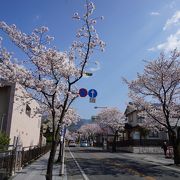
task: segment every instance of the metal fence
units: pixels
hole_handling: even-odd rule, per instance
[[[94,145],[96,147],[102,147],[103,145],[103,143],[101,142],[95,142]]]
[[[27,149],[28,147],[23,148],[21,152],[22,158],[21,157],[22,161],[22,166],[26,166],[25,165],[33,160],[37,159],[38,158],[49,151],[50,150],[50,146],[45,146],[43,147],[35,147],[33,148],[29,147],[29,149]]]
[[[14,150],[1,151],[0,154],[0,180],[4,180],[9,178],[11,176],[16,172],[20,170],[21,168],[29,163],[34,160],[38,158],[49,151],[51,146],[49,145],[41,147],[26,147],[21,149],[17,148],[13,149]]]
[[[14,162],[15,156],[15,154],[13,150],[8,151],[0,152],[0,180],[8,179],[7,178],[8,176],[9,178],[10,174],[11,176],[14,169],[15,161]]]

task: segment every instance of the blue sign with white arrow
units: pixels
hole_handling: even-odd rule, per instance
[[[88,92],[89,97],[94,98],[97,96],[97,91],[94,89],[90,89]]]

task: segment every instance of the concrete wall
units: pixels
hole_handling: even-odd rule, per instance
[[[135,153],[144,154],[162,154],[164,153],[162,148],[160,147],[134,147],[128,146],[130,147],[117,147],[117,150],[120,151]]]
[[[138,122],[137,119],[137,111],[132,111],[134,112],[129,113],[127,117],[128,119],[128,123],[132,125],[132,126],[136,126]]]
[[[25,92],[23,88],[21,86],[17,85],[16,84],[16,89],[14,98],[14,102],[12,112],[12,116],[10,132],[10,137],[11,139],[10,144],[14,143],[13,142],[14,137],[19,137],[21,143],[23,147],[38,145],[39,143],[40,134],[41,118],[39,115],[35,115],[35,108],[39,106],[37,102],[34,100],[29,101],[29,99],[27,98],[21,98],[25,95],[23,93]],[[29,116],[26,111],[26,107],[27,103],[31,110],[30,116]]]

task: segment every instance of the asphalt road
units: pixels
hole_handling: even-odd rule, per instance
[[[67,148],[66,153],[66,162],[67,180],[78,180],[82,179],[87,180],[142,180],[140,179],[149,180],[180,180],[180,171],[169,169],[163,166],[158,164],[154,164],[147,162],[139,161],[136,159],[131,158],[126,156],[122,153],[116,153],[104,152],[99,149],[88,147],[70,147],[72,148]]]

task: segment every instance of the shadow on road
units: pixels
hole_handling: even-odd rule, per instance
[[[159,177],[162,179],[172,179],[176,179],[180,178],[180,174],[179,173],[175,171],[162,168],[160,165],[156,165],[147,163],[142,163],[131,159],[121,158],[114,154],[110,153],[106,153],[106,159],[104,153],[102,150],[94,149],[85,149],[87,150],[81,149],[73,149],[72,152],[77,153],[78,153],[78,157],[83,157],[81,158],[76,158],[76,159],[81,167],[88,176],[104,175],[108,175],[116,177],[121,176],[121,175],[126,176],[135,175],[141,177],[153,176],[154,177]],[[69,176],[79,175],[81,173],[80,172],[72,158],[66,158],[66,164]],[[91,156],[90,154],[89,156],[85,153],[92,153],[96,155]],[[103,156],[100,156],[102,152]],[[95,154],[98,153],[100,154]]]
[[[109,152],[109,151],[101,149],[93,149],[89,147],[83,147],[85,148],[77,149],[73,149],[75,148],[71,149],[71,152],[76,153],[76,152],[79,153],[96,153]]]

